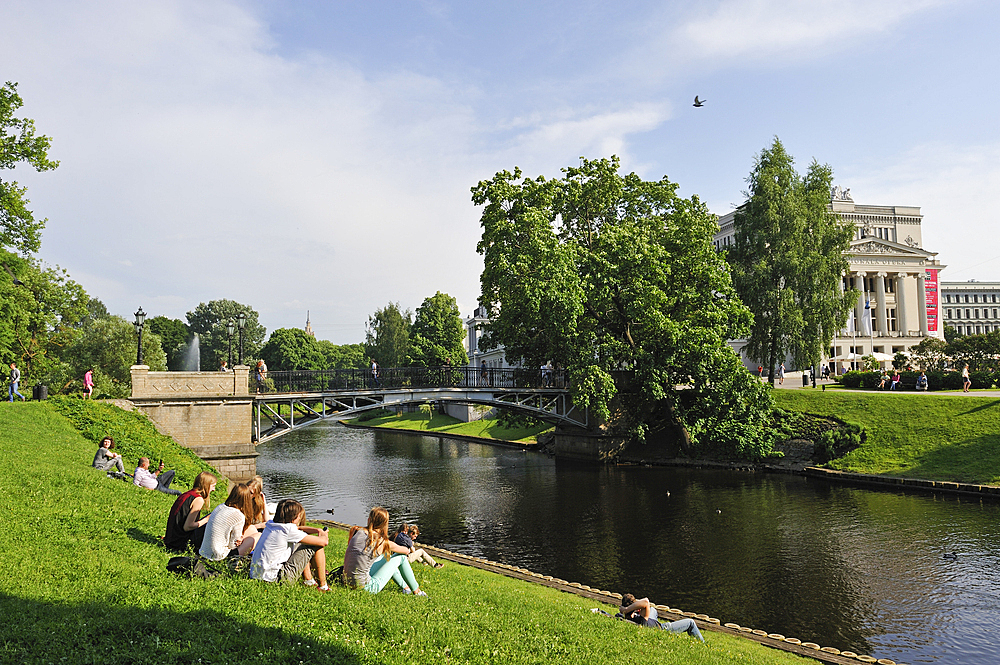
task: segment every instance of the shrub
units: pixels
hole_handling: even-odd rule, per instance
[[[823,432],[815,441],[813,459],[818,463],[824,463],[842,456],[859,447],[864,443],[867,437],[866,433],[861,425],[852,423],[844,423],[841,427]]]
[[[394,412],[384,408],[380,408],[364,412],[358,416],[357,420],[360,422],[366,422],[375,419],[394,415]]]

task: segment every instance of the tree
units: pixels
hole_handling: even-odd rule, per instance
[[[961,368],[967,363],[972,371],[998,371],[1000,367],[1000,332],[990,332],[992,333],[966,335],[955,338],[947,346],[947,353],[954,362],[956,367]]]
[[[926,337],[919,343],[911,347],[910,352],[915,365],[925,370],[944,370],[948,361],[948,345],[945,341],[932,337]]]
[[[947,324],[944,328],[945,341],[949,343],[963,335],[959,334],[956,328]]]
[[[38,259],[20,257],[8,251],[0,250],[0,261],[13,275],[12,279],[0,272],[0,359],[6,365],[13,361],[17,362],[22,371],[22,380],[26,386],[37,380],[50,385],[58,385],[63,382],[68,371],[61,359],[63,350],[76,334],[88,316],[89,297],[80,285],[70,279],[65,270],[48,266]]]
[[[82,387],[82,377],[87,370],[94,370],[95,395],[106,395],[117,398],[129,397],[131,387],[131,367],[136,360],[137,337],[133,324],[118,316],[111,316],[96,320],[87,325],[73,340],[68,349],[65,357],[72,369],[74,390]],[[143,334],[143,362],[153,371],[163,371],[167,369],[166,356],[162,349],[159,336],[148,331]]]
[[[0,170],[11,170],[21,163],[27,163],[39,172],[55,169],[58,165],[57,161],[49,160],[47,153],[52,139],[43,135],[35,135],[34,120],[15,118],[14,114],[24,103],[16,91],[17,84],[8,81],[0,89]],[[0,248],[10,248],[24,255],[38,251],[40,247],[42,229],[46,220],[35,220],[32,212],[27,208],[26,188],[20,187],[17,182],[0,180]]]
[[[270,370],[317,370],[326,369],[326,360],[314,338],[298,328],[278,329],[272,332],[267,342],[262,348],[260,354]]]
[[[248,363],[260,357],[260,350],[266,336],[266,329],[258,322],[258,314],[252,307],[230,300],[222,299],[199,304],[194,310],[186,315],[190,331],[199,335],[200,360],[202,368],[218,369],[221,359],[228,359],[229,340],[226,329],[226,324],[229,319],[235,320],[240,312],[246,313],[246,323],[243,333],[244,362]],[[236,330],[233,337],[233,347],[234,359],[238,359],[239,330]]]
[[[837,331],[844,328],[849,311],[860,295],[854,289],[841,293],[842,277],[848,267],[845,255],[854,231],[850,225],[842,223],[829,207],[832,172],[829,166],[812,162],[804,178],[793,169],[793,160],[776,137],[770,148],[761,151],[747,180],[749,189],[746,202],[737,210],[735,218],[735,245],[729,254],[734,286],[741,299],[753,313],[754,318],[745,349],[751,359],[769,368],[773,386],[776,365],[790,352],[797,368],[818,364]]]
[[[365,344],[356,344],[336,345],[326,340],[317,340],[316,345],[324,356],[324,369],[366,369]]]
[[[463,344],[465,329],[455,298],[439,291],[433,296],[426,298],[417,310],[410,334],[409,364],[415,366],[429,367],[445,365],[462,366],[468,364],[468,357]]]
[[[366,327],[365,353],[382,367],[404,367],[408,358],[409,350],[410,328],[412,324],[412,314],[409,310],[401,311],[399,304],[390,302],[386,307],[378,310],[369,317]]]
[[[191,333],[187,324],[179,319],[170,319],[161,315],[149,319],[147,326],[149,330],[160,337],[162,346],[166,355],[168,368],[172,371],[180,370],[185,346],[191,337]]]
[[[536,366],[549,359],[568,370],[574,403],[586,408],[610,430],[626,430],[641,438],[648,432],[671,434],[684,449],[714,446],[757,456],[770,449],[771,400],[767,389],[746,370],[727,341],[747,334],[751,317],[734,293],[725,261],[711,246],[717,222],[696,196],[686,200],[676,195],[677,185],[668,180],[644,181],[634,174],[619,175],[619,160],[614,156],[564,169],[565,176],[559,180],[523,179],[520,170],[500,172],[472,189],[474,204],[484,206],[481,219],[483,234],[477,250],[484,255],[481,303],[491,319],[488,328],[490,344],[503,344],[508,357]]]

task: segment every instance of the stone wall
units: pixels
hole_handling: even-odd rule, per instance
[[[252,411],[253,401],[248,392],[247,379],[250,368],[238,365],[232,372],[149,372],[147,366],[132,366],[133,383],[132,404],[150,418],[160,432],[170,436],[213,466],[229,479],[239,482],[252,478],[256,472],[255,462],[257,453],[251,439]]]

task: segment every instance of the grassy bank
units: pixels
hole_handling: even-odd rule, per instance
[[[775,390],[773,394],[777,405],[782,408],[821,415],[830,415],[864,425],[868,435],[866,443],[846,456],[830,462],[827,466],[846,471],[982,484],[1000,484],[1000,399],[992,397],[954,396],[929,394],[859,393],[850,391]]]
[[[415,412],[389,415],[364,421],[357,419],[348,421],[352,424],[398,429],[425,431],[429,433],[439,433],[461,435],[503,441],[525,443],[536,443],[539,435],[552,430],[553,425],[543,424],[533,427],[509,428],[504,427],[496,420],[480,420],[466,423],[445,414],[435,413],[432,419],[428,420],[427,414]]]
[[[392,589],[376,595],[336,588],[326,595],[301,586],[285,587],[240,579],[190,580],[165,572],[168,556],[159,543],[172,497],[109,479],[89,467],[96,446],[48,403],[0,404],[0,509],[6,518],[0,541],[5,564],[0,572],[0,662],[5,663],[519,663],[789,663],[806,661],[725,635],[706,633],[707,644],[658,631],[644,630],[589,613],[593,601],[452,563],[439,570],[418,567],[415,572],[430,599],[412,598]],[[164,458],[169,466],[187,459],[187,452],[139,427],[143,423],[114,411],[62,405],[58,408],[75,412],[74,422],[109,427],[131,425],[127,458],[143,450]],[[332,568],[344,553],[345,534],[336,531],[327,552]]]

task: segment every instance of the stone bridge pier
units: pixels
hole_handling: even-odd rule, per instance
[[[153,422],[161,433],[169,435],[233,481],[242,482],[256,475],[256,449],[251,439],[253,400],[248,389],[249,366],[238,366],[227,372],[150,372],[148,365],[131,366],[132,384],[131,402]]]

